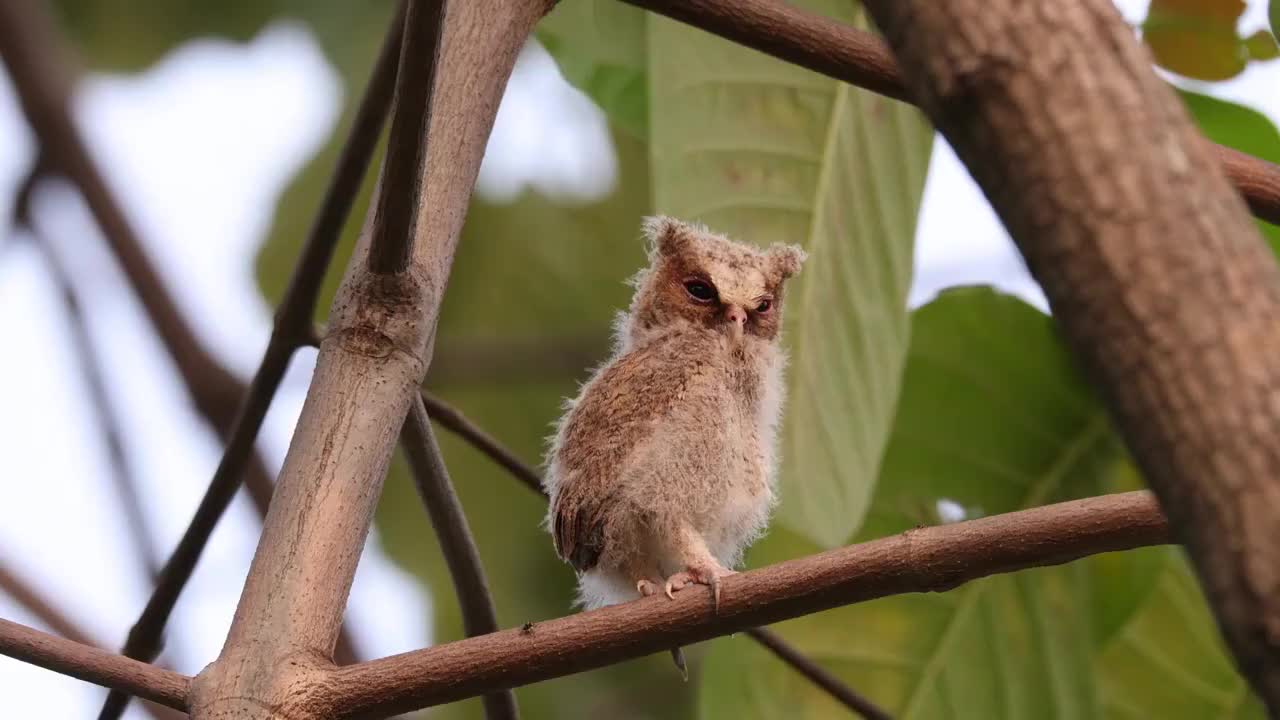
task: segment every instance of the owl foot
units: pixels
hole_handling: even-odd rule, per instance
[[[659,589],[659,585],[656,583],[647,579],[641,579],[636,582],[636,589],[642,597],[647,597],[656,594]]]
[[[678,591],[691,584],[700,584],[707,585],[713,589],[714,609],[718,613],[721,593],[721,578],[737,573],[718,566],[710,567],[689,567],[684,571],[675,574],[667,578],[665,586],[665,593],[670,599],[674,599],[673,591]]]

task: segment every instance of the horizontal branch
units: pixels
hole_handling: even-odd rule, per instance
[[[780,0],[624,0],[629,3],[669,17],[788,62],[901,101],[916,103],[907,90],[892,52],[877,35],[794,7]],[[1280,166],[1205,140],[1211,145],[1227,177],[1243,196],[1256,217],[1280,226]]]
[[[958,523],[914,529],[898,535],[793,560],[724,578],[718,615],[712,610],[711,589],[700,587],[677,594],[674,600],[659,596],[337,669],[331,676],[328,691],[341,718],[379,718],[583,671],[766,624],[849,604],[904,593],[945,591],[981,577],[1036,567],[1061,564],[1090,555],[1170,542],[1167,524],[1150,492],[1132,492],[1078,500]]]
[[[56,672],[108,688],[120,690],[174,709],[185,710],[191,678],[178,673],[70,640],[47,634],[8,620],[0,619],[0,653]]]

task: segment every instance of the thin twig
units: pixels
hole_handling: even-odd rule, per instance
[[[498,628],[496,613],[479,554],[460,502],[455,492],[433,432],[423,400],[419,395],[412,404],[402,432],[402,442],[418,492],[426,507],[449,569],[461,611],[465,634],[470,637],[496,632]],[[519,715],[514,694],[509,690],[486,694],[483,699],[487,720],[515,720]]]
[[[184,711],[191,680],[187,676],[77,642],[41,632],[17,623],[0,618],[0,654],[101,686],[121,690],[170,708]]]
[[[72,353],[84,379],[91,409],[106,446],[109,463],[108,473],[120,502],[128,533],[148,584],[156,582],[159,573],[158,556],[136,482],[136,472],[129,461],[122,435],[83,310],[76,295],[71,278],[56,252],[44,238],[36,237],[34,244],[43,256],[48,271],[62,301],[73,346]],[[39,235],[29,222],[27,228]]]
[[[447,2],[443,0],[408,0],[408,11],[404,22],[392,120],[383,179],[384,187],[405,188],[404,192],[383,192],[379,194],[368,261],[370,270],[378,274],[403,273],[409,261],[422,208],[418,207],[427,155],[427,132],[430,122],[436,74]]]
[[[25,609],[56,634],[73,642],[99,648],[106,647],[103,643],[97,641],[87,632],[36,590],[30,583],[19,577],[0,562],[0,590]],[[180,715],[170,708],[147,701],[142,706],[155,720],[176,720]]]
[[[747,635],[772,652],[779,658],[816,685],[867,720],[891,720],[892,716],[869,699],[861,695],[809,658],[799,652],[776,633],[766,627],[755,627],[744,631]]]
[[[155,645],[215,526],[234,496],[257,435],[294,351],[311,340],[311,323],[326,270],[369,165],[390,106],[403,17],[403,4],[388,32],[351,127],[276,316],[273,331],[259,367],[244,396],[245,400],[234,422],[222,458],[192,520],[167,564],[160,581],[131,632],[123,652],[130,657],[145,657],[146,648]],[[348,632],[341,634],[335,656],[341,664],[352,662],[357,656]],[[123,697],[109,698],[100,720],[116,719]],[[266,507],[259,505],[260,515],[265,516]]]
[[[1141,491],[1082,499],[974,520],[909,530],[901,534],[756,569],[725,578],[718,611],[714,610],[711,588],[700,587],[680,592],[673,601],[661,595],[336,669],[325,682],[338,718],[379,718],[575,673],[826,609],[898,594],[948,591],[970,581],[992,575],[1066,563],[1086,556],[1170,542],[1168,525],[1151,493]]]
[[[455,407],[423,390],[421,396],[429,417],[468,442],[476,449],[501,466],[526,486],[545,497],[539,473],[531,466],[525,463],[467,418]],[[780,637],[762,628],[756,628],[747,633],[771,652],[852,710],[872,720],[889,717],[872,703],[819,667]]]
[[[485,431],[465,416],[456,408],[424,389],[420,394],[429,417],[466,441],[483,454],[502,467],[529,489],[545,498],[546,494],[542,487],[540,474],[531,466],[524,462]]]
[[[778,0],[624,0],[630,4],[658,13],[791,63],[898,100],[916,102],[907,90],[894,57],[882,40],[874,34],[798,8]],[[1226,175],[1244,197],[1254,216],[1280,226],[1280,166],[1241,152],[1204,140],[1212,148]]]

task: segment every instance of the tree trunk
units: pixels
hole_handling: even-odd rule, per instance
[[[1280,278],[1276,262],[1175,95],[1151,70],[1150,60],[1108,0],[951,0],[873,0],[866,4],[896,53],[911,90],[984,189],[1040,282],[1071,348],[1101,389],[1123,435],[1170,518],[1177,539],[1187,546],[1231,650],[1273,716],[1280,716],[1280,396]]]

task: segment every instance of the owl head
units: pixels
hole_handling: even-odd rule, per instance
[[[637,290],[627,319],[631,338],[636,339],[681,323],[721,331],[738,341],[753,338],[771,342],[777,337],[780,326],[785,281],[798,272],[806,256],[798,246],[776,244],[766,249],[731,240],[699,226],[661,215],[645,219],[644,232],[650,243],[649,266],[634,279]]]

